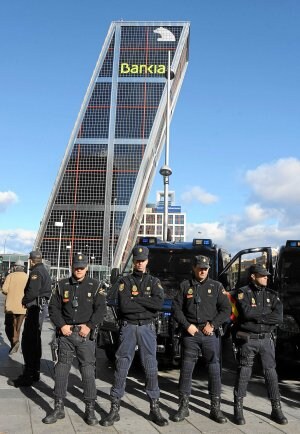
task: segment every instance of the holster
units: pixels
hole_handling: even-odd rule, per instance
[[[50,344],[51,348],[52,359],[55,364],[58,360],[58,339],[59,341],[58,335],[59,334],[55,333],[53,338]]]
[[[240,330],[236,332],[236,337],[237,343],[242,342],[249,342],[251,334],[251,333],[244,331]]]
[[[90,335],[90,340],[94,341],[95,340],[97,339],[98,332],[99,328],[98,324],[94,329],[91,330]]]

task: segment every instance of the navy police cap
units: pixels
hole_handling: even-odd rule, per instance
[[[72,267],[73,268],[86,268],[88,264],[88,257],[81,253],[77,253],[73,256]]]
[[[195,267],[197,266],[201,268],[209,268],[210,264],[210,262],[209,258],[203,255],[197,255],[199,256],[195,256],[193,262],[193,266]]]
[[[254,264],[249,267],[249,274],[259,274],[263,276],[269,276],[270,274],[264,265],[260,264]]]
[[[148,259],[149,251],[149,250],[147,247],[138,245],[134,247],[132,252],[133,254],[133,260],[139,260],[143,261],[147,259]]]

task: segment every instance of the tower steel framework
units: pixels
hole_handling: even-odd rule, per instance
[[[93,270],[103,270],[122,265],[135,243],[147,198],[165,140],[167,112],[167,78],[168,52],[171,57],[171,70],[176,74],[170,85],[170,120],[173,113],[188,64],[189,38],[189,22],[127,22],[119,21],[111,24],[76,121],[37,235],[35,246],[41,249],[45,258],[49,260],[54,268],[59,264],[62,269],[68,269],[73,253],[80,251],[88,255]],[[63,222],[59,232],[54,222]]]

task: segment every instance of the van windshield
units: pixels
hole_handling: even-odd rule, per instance
[[[165,291],[165,296],[168,298],[173,298],[181,282],[186,279],[191,279],[192,275],[192,264],[194,256],[201,254],[197,248],[197,250],[189,249],[175,250],[154,248],[156,249],[149,249],[149,260],[148,267],[150,274],[160,279]],[[211,260],[210,276],[214,276],[214,261]],[[206,256],[209,256],[206,251]]]
[[[290,309],[292,310],[296,309],[300,309],[300,250],[295,251],[283,252],[280,258],[278,266],[278,275],[279,283],[277,286],[279,293],[280,297],[284,303],[284,307],[285,311]]]

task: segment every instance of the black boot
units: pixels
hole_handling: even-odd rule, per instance
[[[100,425],[103,426],[110,426],[114,424],[114,422],[116,422],[120,420],[119,409],[120,411],[120,399],[118,398],[112,398],[111,401],[111,408],[109,414],[104,419],[100,421]]]
[[[244,418],[243,411],[243,399],[244,398],[235,396],[234,399],[234,423],[238,425],[243,425],[246,423]]]
[[[209,417],[216,422],[222,424],[227,422],[227,420],[223,414],[220,409],[220,404],[221,398],[216,396],[212,396],[211,401],[211,409]]]
[[[88,401],[90,402],[86,402],[85,412],[84,416],[84,420],[88,425],[92,425],[93,426],[99,423],[95,415],[95,408],[94,410],[95,405],[95,401]]]
[[[40,371],[36,371],[32,374],[33,382],[38,382],[40,379]]]
[[[33,377],[28,375],[24,373],[17,378],[15,379],[8,379],[7,382],[8,385],[13,386],[17,388],[22,387],[31,387],[34,381]]]
[[[55,399],[54,406],[54,410],[47,416],[43,419],[42,420],[43,423],[48,424],[52,424],[56,422],[57,422],[58,419],[62,419],[65,418],[64,405],[63,400],[61,399]]]
[[[279,399],[277,400],[271,400],[272,407],[271,418],[274,421],[279,424],[284,425],[288,423],[288,421],[286,417],[284,415],[281,408],[281,404]]]
[[[189,396],[187,395],[180,395],[179,402],[179,406],[178,410],[171,418],[171,420],[175,422],[179,422],[185,419],[185,417],[188,417],[189,415],[189,408],[188,410],[189,402]]]
[[[150,404],[150,413],[149,415],[152,421],[159,426],[164,426],[168,425],[168,422],[161,414],[159,406],[159,399],[151,399]]]

